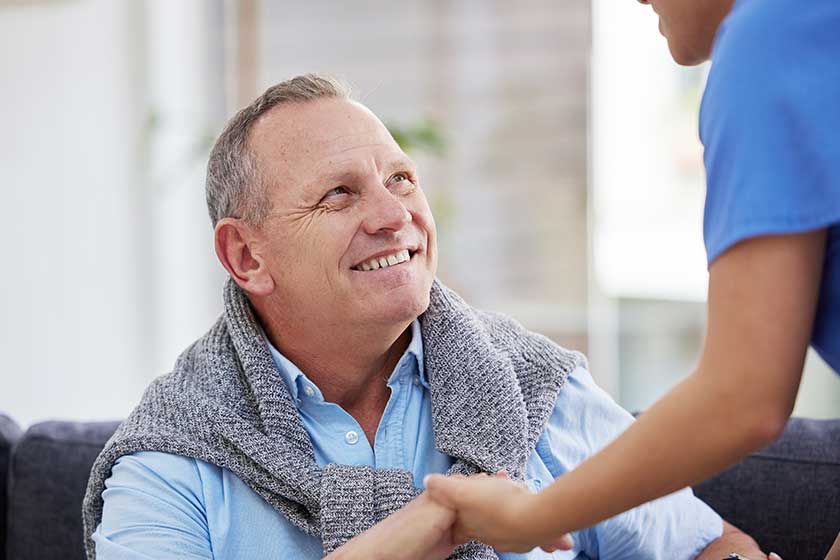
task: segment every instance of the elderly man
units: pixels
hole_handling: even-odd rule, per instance
[[[417,489],[428,473],[504,472],[536,491],[592,454],[633,420],[593,383],[581,355],[561,348],[503,316],[476,311],[435,280],[437,258],[435,226],[415,168],[378,119],[330,79],[307,75],[276,85],[233,118],[216,143],[208,165],[207,200],[215,231],[216,254],[231,277],[224,290],[225,312],[218,322],[180,356],[172,372],[152,382],[141,402],[104,449],[93,468],[84,509],[88,558],[322,558],[460,558],[464,559],[521,558],[717,558],[723,550],[757,551],[750,538],[727,525],[687,489],[574,535],[573,549],[515,555],[499,553],[481,543],[452,543],[453,513]],[[571,542],[545,543],[548,549],[569,549]]]

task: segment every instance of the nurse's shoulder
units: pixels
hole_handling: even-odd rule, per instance
[[[834,0],[810,0],[806,3],[796,0],[736,0],[731,11],[718,29],[712,52],[713,68],[723,67],[731,71],[727,77],[744,85],[771,86],[789,74],[801,76],[820,64],[836,59],[832,55],[840,44],[840,4]]]

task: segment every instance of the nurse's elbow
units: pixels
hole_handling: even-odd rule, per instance
[[[751,447],[754,449],[760,449],[776,441],[783,433],[789,418],[788,414],[773,410],[763,410],[763,411],[753,419],[750,431]]]
[[[725,407],[734,412],[728,415],[730,420],[729,429],[736,433],[736,445],[744,451],[749,452],[762,448],[777,440],[782,434],[788,422],[792,407],[790,400],[787,395],[782,395],[755,388],[751,390],[735,384],[729,384],[723,391],[725,395],[722,401],[726,403]]]

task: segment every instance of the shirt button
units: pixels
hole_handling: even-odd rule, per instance
[[[359,436],[357,432],[353,431],[348,431],[345,435],[345,440],[347,444],[352,445],[356,444],[359,440]]]
[[[412,382],[413,382],[414,385],[417,386],[421,383],[420,382],[419,378],[415,377],[414,377]]]
[[[303,389],[304,394],[308,397],[311,398],[315,395],[315,390],[309,385],[305,385]]]

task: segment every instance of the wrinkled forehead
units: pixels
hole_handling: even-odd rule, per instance
[[[321,174],[333,173],[356,162],[363,164],[374,158],[390,158],[403,154],[386,128],[376,116],[365,107],[355,102],[343,99],[325,99],[309,102],[280,106],[267,113],[256,125],[252,131],[249,141],[250,148],[257,156],[260,166],[278,179],[287,179],[296,184],[305,183],[316,178]]]

